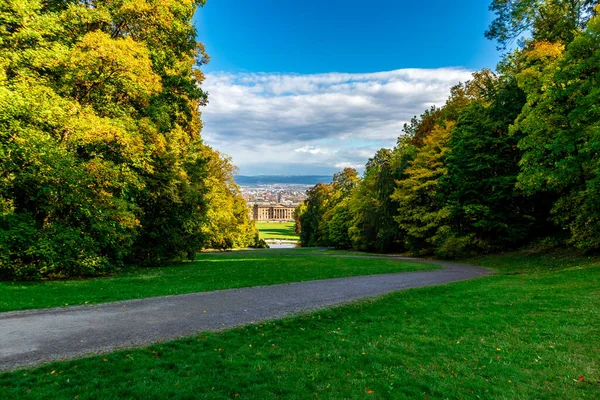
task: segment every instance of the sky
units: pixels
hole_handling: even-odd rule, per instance
[[[371,156],[382,147],[393,147],[405,123],[431,106],[443,104],[452,86],[468,79],[474,70],[495,67],[500,57],[493,43],[484,38],[484,32],[492,18],[486,0],[423,1],[385,0],[355,1],[321,0],[290,1],[286,0],[208,0],[206,6],[198,11],[194,19],[199,39],[204,43],[211,60],[204,68],[206,79],[202,86],[209,94],[209,104],[201,110],[204,123],[203,137],[208,144],[231,157],[242,175],[297,175],[330,174],[345,167],[361,169]]]

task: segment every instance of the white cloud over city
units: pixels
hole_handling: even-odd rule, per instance
[[[452,86],[470,78],[470,71],[457,68],[438,69],[406,69],[384,72],[361,74],[332,73],[308,75],[264,73],[209,73],[203,87],[209,94],[209,105],[203,109],[204,130],[203,135],[208,144],[231,156],[242,174],[283,174],[287,175],[328,174],[347,166],[360,167],[381,147],[392,147],[401,132],[403,124],[432,105],[443,105]]]

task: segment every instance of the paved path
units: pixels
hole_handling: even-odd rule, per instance
[[[441,284],[474,278],[490,274],[489,270],[483,268],[450,263],[419,260],[428,263],[441,265],[446,268],[440,270],[330,279],[269,286],[254,287],[107,303],[98,305],[0,313],[0,371],[57,360],[72,358],[91,353],[107,352],[117,349],[137,346],[169,340],[207,330],[219,330],[280,317],[306,310],[311,310],[404,289]],[[394,257],[394,259],[416,261],[410,258]]]

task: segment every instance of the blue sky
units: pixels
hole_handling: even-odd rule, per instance
[[[472,71],[485,67],[494,68],[499,58],[493,43],[486,40],[483,34],[492,17],[486,0],[429,1],[425,2],[380,0],[363,1],[315,0],[294,1],[282,0],[208,0],[206,6],[198,11],[195,20],[199,40],[203,42],[211,58],[204,87],[209,93],[209,106],[203,110],[204,136],[207,142],[230,156],[243,174],[329,174],[345,166],[361,167],[378,148],[393,146],[404,122],[432,104],[442,104],[451,86],[467,79]]]

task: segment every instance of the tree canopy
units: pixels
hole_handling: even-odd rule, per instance
[[[203,77],[200,67],[209,60],[191,22],[194,13],[205,1],[191,0],[99,0],[93,1],[14,0],[0,2],[0,248],[0,273],[7,276],[32,277],[99,274],[131,262],[158,263],[180,258],[193,258],[202,247],[250,244],[256,235],[232,179],[230,161],[203,144],[200,133],[202,127],[199,107],[207,103],[207,94],[200,89]],[[226,227],[217,221],[235,221],[235,228]],[[223,200],[227,205],[221,208],[216,203]],[[209,224],[217,225],[207,234]]]

